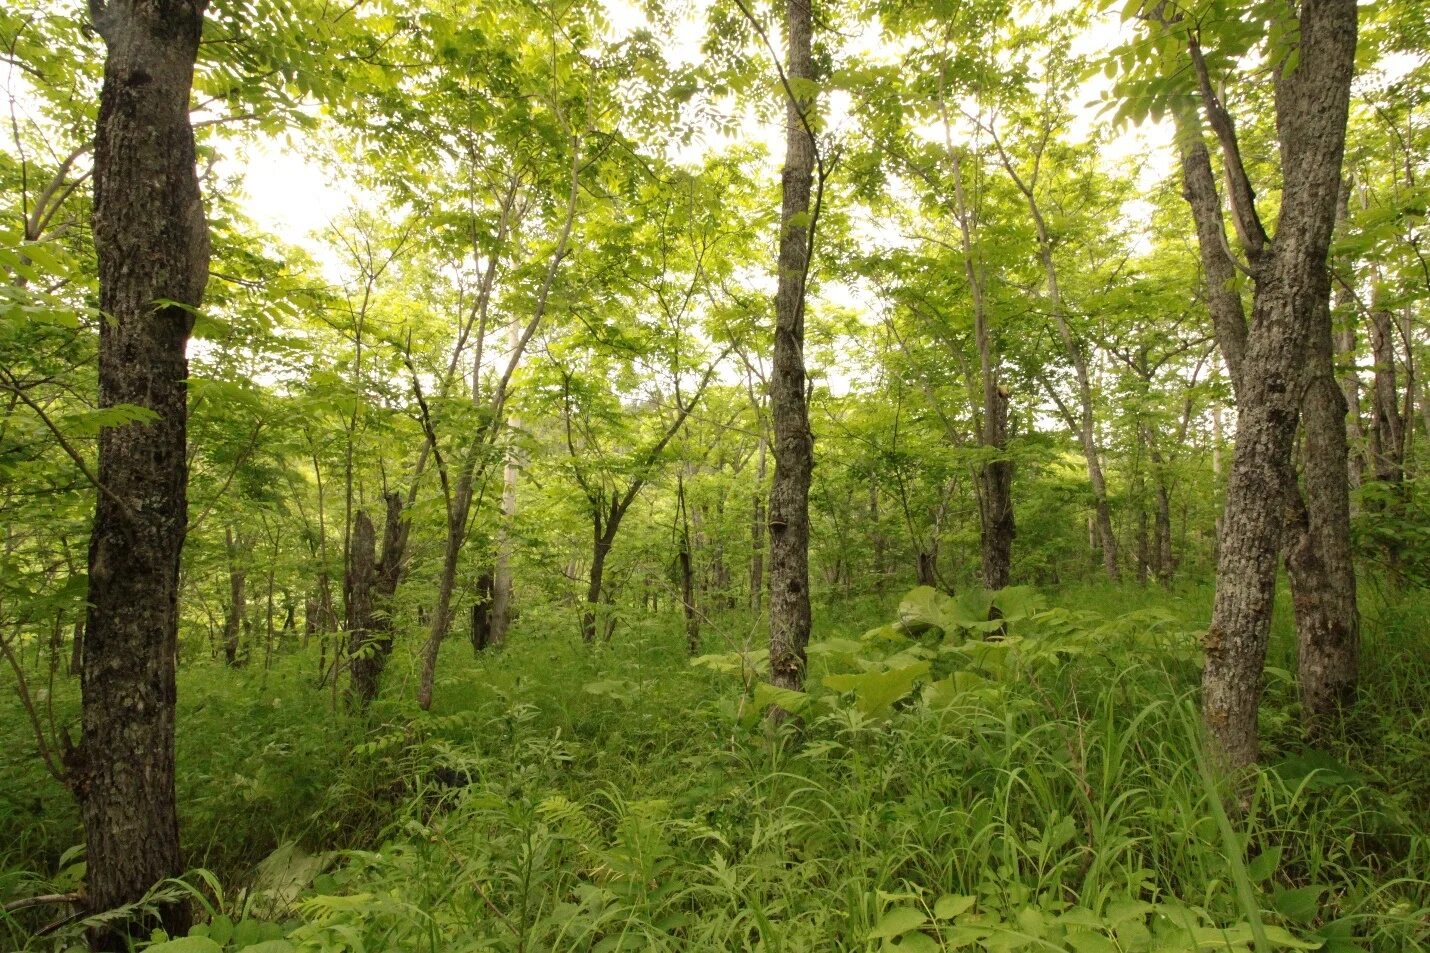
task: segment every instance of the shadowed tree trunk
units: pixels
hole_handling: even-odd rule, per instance
[[[92,914],[135,901],[160,880],[182,873],[175,795],[174,761],[179,559],[186,528],[187,339],[207,281],[210,245],[196,172],[189,104],[193,72],[206,0],[114,0],[90,3],[94,26],[107,48],[94,153],[93,237],[100,279],[99,405],[137,405],[154,416],[100,432],[98,462],[99,496],[89,551],[88,619],[82,653],[82,742],[70,756],[70,778],[84,818],[87,858],[86,906]],[[119,918],[90,929],[90,945],[99,950],[126,950],[131,935],[146,937],[155,924],[146,918]],[[170,935],[184,935],[191,919],[186,903],[165,904],[160,915]]]
[[[474,654],[479,654],[493,642],[493,608],[495,581],[493,572],[484,572],[477,579],[474,596],[470,610],[470,639]]]
[[[809,529],[808,500],[813,464],[813,435],[809,427],[804,356],[805,288],[810,259],[812,228],[812,184],[816,163],[816,145],[807,118],[815,105],[811,93],[797,86],[812,80],[812,15],[809,0],[788,0],[786,7],[787,52],[785,74],[791,85],[784,92],[786,111],[786,152],[782,174],[782,199],[775,307],[775,329],[770,394],[773,425],[775,468],[769,503],[770,561],[770,658],[772,683],[782,688],[798,690],[803,686],[811,618],[808,560]]]
[[[381,556],[375,552],[375,529],[364,511],[356,516],[346,591],[349,665],[350,669],[349,698],[360,707],[365,707],[375,699],[380,689],[382,675],[393,648],[392,619],[392,601],[402,577],[409,524],[405,521],[402,497],[396,491],[385,494],[386,511]]]

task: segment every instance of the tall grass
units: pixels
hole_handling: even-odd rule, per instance
[[[218,917],[206,928],[217,948],[332,950],[1051,950],[1096,951],[1320,948],[1336,953],[1424,949],[1430,912],[1426,698],[1430,677],[1430,600],[1374,601],[1366,611],[1365,694],[1344,735],[1324,749],[1307,749],[1297,730],[1289,625],[1277,622],[1264,717],[1266,767],[1251,782],[1246,810],[1221,813],[1226,794],[1202,764],[1193,707],[1198,674],[1194,640],[1211,601],[1204,588],[1168,594],[1129,589],[1068,590],[1055,596],[1086,649],[1014,671],[935,707],[913,696],[873,716],[833,697],[808,709],[802,728],[775,734],[739,724],[740,683],[687,663],[678,619],[645,619],[594,650],[578,643],[566,618],[530,611],[507,651],[478,658],[452,644],[432,714],[411,707],[409,660],[399,659],[382,702],[362,721],[332,710],[330,695],[312,688],[314,659],[294,652],[267,673],[193,664],[182,674],[181,797],[190,863],[214,872],[213,882],[195,881]],[[0,899],[46,890],[78,833],[66,797],[18,758],[6,762]],[[888,604],[873,599],[824,623],[817,638],[852,637],[887,619]],[[0,946],[45,950],[50,940],[27,940],[29,920],[0,925]],[[10,777],[32,786],[46,813],[27,814]],[[715,620],[738,645],[749,620]]]

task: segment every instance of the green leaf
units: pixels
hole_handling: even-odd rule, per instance
[[[159,943],[146,948],[146,953],[223,953],[223,946],[208,937],[198,936],[188,936]]]
[[[883,951],[904,951],[904,953],[940,953],[941,948],[938,943],[925,934],[917,932],[903,934],[898,940],[888,939],[884,940]]]
[[[941,920],[953,919],[966,912],[974,906],[975,900],[974,896],[946,894],[940,897],[934,905],[934,916]]]
[[[824,686],[840,692],[849,691],[855,694],[857,707],[864,715],[872,715],[882,712],[911,691],[918,680],[930,670],[929,662],[920,662],[887,670],[853,674],[826,675],[823,679]]]
[[[1278,868],[1282,852],[1282,848],[1278,846],[1273,846],[1264,851],[1247,864],[1247,875],[1253,883],[1259,883],[1269,878]]]
[[[1274,948],[1285,949],[1312,950],[1321,948],[1323,944],[1320,940],[1313,941],[1299,939],[1284,928],[1273,925],[1266,925],[1264,929],[1267,940],[1272,944]]]
[[[1328,888],[1323,885],[1313,885],[1294,889],[1279,889],[1272,894],[1271,905],[1283,917],[1296,923],[1308,923],[1314,920],[1319,908],[1320,897]]]
[[[1119,953],[1119,948],[1115,942],[1103,934],[1088,932],[1077,931],[1068,933],[1066,941],[1076,953]]]
[[[914,907],[903,906],[893,908],[886,912],[869,934],[869,939],[886,939],[896,937],[917,929],[928,921],[926,915]]]

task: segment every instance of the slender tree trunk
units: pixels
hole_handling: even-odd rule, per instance
[[[978,492],[982,581],[986,589],[1001,589],[1009,584],[1012,546],[1016,533],[1011,494],[1012,462],[1006,456],[1009,421],[1009,391],[999,383],[997,363],[985,294],[985,274],[974,243],[975,210],[969,201],[963,181],[962,152],[953,144],[952,127],[945,92],[941,87],[940,98],[946,149],[952,164],[956,204],[965,272],[973,304],[974,334],[979,357],[979,372],[982,396],[979,434],[981,447],[992,452],[993,458],[982,464],[978,471]]]
[[[492,643],[493,628],[492,619],[493,615],[492,608],[495,586],[494,573],[486,572],[478,576],[470,612],[470,639],[474,653],[478,655]]]
[[[797,690],[803,687],[811,617],[808,562],[809,531],[808,500],[813,464],[813,438],[808,417],[804,352],[806,274],[810,265],[811,193],[816,159],[815,142],[805,115],[813,115],[814,99],[796,87],[786,93],[786,153],[782,176],[782,209],[780,227],[773,364],[770,391],[773,421],[775,469],[769,505],[770,553],[770,643],[771,681],[778,687]],[[786,20],[788,47],[785,74],[792,85],[812,81],[812,12],[808,0],[786,0]]]
[[[749,578],[749,600],[752,613],[758,617],[762,609],[764,586],[766,513],[765,508],[765,488],[767,457],[766,442],[763,435],[759,438],[756,489],[752,496],[751,525],[751,552]]]
[[[70,757],[70,779],[84,819],[87,854],[86,909],[95,914],[138,900],[153,884],[182,872],[175,794],[174,758],[179,559],[187,525],[186,403],[187,341],[207,281],[210,247],[195,165],[195,147],[189,116],[191,86],[206,0],[111,0],[90,10],[107,50],[94,152],[93,236],[100,282],[99,406],[138,405],[153,413],[153,419],[105,429],[100,434],[97,479],[101,486],[89,552],[88,618],[82,656],[82,742]],[[126,950],[130,936],[147,937],[153,922],[138,917],[113,919],[91,929],[90,944],[97,950]],[[170,935],[183,936],[191,919],[186,903],[164,904],[160,916]]]
[[[980,494],[982,580],[986,588],[995,590],[1005,588],[1010,582],[1012,547],[1016,533],[1011,494],[1013,463],[1004,457],[984,463],[979,472]],[[994,383],[991,389],[985,385],[985,404],[983,445],[1002,454],[1007,447],[1009,401],[1006,389]],[[994,381],[991,369],[986,369],[985,383]]]
[[[1400,409],[1400,397],[1397,383],[1394,320],[1392,314],[1386,309],[1378,306],[1371,311],[1370,337],[1375,365],[1371,397],[1374,426],[1372,431],[1373,466],[1376,479],[1386,484],[1397,485],[1403,480],[1403,460],[1401,455],[1404,442],[1404,424]]]
[[[517,514],[517,491],[519,468],[513,452],[509,450],[504,469],[502,511],[502,524],[498,533],[493,575],[493,588],[491,618],[491,642],[495,647],[504,645],[513,620],[514,610],[514,584],[511,567],[511,551],[512,543],[511,526]],[[509,430],[519,425],[513,416],[508,423]]]
[[[236,667],[241,663],[240,654],[241,635],[246,614],[246,572],[239,564],[239,547],[235,540],[231,526],[226,531],[226,551],[229,567],[230,595],[225,622],[223,649],[226,663],[229,667]]]
[[[586,599],[581,622],[582,639],[588,644],[594,643],[597,635],[597,621],[603,594],[605,561],[611,550],[615,533],[608,525],[604,530],[598,522],[593,539],[592,561],[590,569]]]

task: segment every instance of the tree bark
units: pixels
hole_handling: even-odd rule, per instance
[[[1335,216],[1356,37],[1355,0],[1305,0],[1301,7],[1299,66],[1277,77],[1276,106],[1283,181],[1280,222],[1274,243],[1248,245],[1255,284],[1252,320],[1237,389],[1239,409],[1235,454],[1229,482],[1212,621],[1205,638],[1207,661],[1203,676],[1203,715],[1214,744],[1225,765],[1235,770],[1255,763],[1258,755],[1258,715],[1278,556],[1284,528],[1290,455],[1300,405],[1302,369],[1317,323],[1328,321],[1329,276],[1326,261]],[[1244,198],[1233,210],[1239,223],[1255,220],[1255,211]],[[1204,104],[1213,115],[1218,104],[1204,95]]]
[[[1394,318],[1388,309],[1376,305],[1371,312],[1370,337],[1374,362],[1374,372],[1371,396],[1374,425],[1371,435],[1374,474],[1376,479],[1389,485],[1398,485],[1403,479],[1404,422],[1400,410],[1400,400],[1397,382]]]
[[[786,90],[786,152],[782,175],[782,195],[773,358],[770,394],[773,421],[775,469],[769,503],[770,558],[770,645],[771,679],[776,686],[799,691],[803,686],[811,621],[808,562],[809,529],[808,500],[813,464],[813,438],[808,419],[804,349],[806,279],[810,263],[812,181],[816,162],[816,146],[806,116],[812,115],[814,99],[793,86]],[[812,15],[809,0],[786,0],[787,54],[785,74],[792,85],[812,80]]]
[[[381,556],[375,552],[375,529],[365,512],[359,511],[355,523],[348,577],[345,581],[345,603],[347,607],[348,653],[350,671],[349,698],[357,707],[365,708],[376,698],[381,686],[381,679],[393,647],[392,601],[402,577],[408,529],[401,496],[396,491],[385,494],[386,511]]]
[[[1011,494],[1013,463],[1004,456],[984,463],[979,472],[980,495],[982,580],[985,588],[995,590],[1007,587],[1010,581],[1012,547],[1016,532]],[[995,383],[991,389],[985,386],[985,406],[983,440],[984,447],[1002,454],[1007,448],[1009,402],[1007,389]],[[985,381],[994,381],[991,370],[985,370]]]
[[[766,442],[762,434],[758,444],[758,462],[756,488],[752,496],[751,525],[751,551],[749,573],[749,602],[752,613],[758,618],[763,605],[765,558],[765,531],[767,519],[765,509],[765,487],[767,459]]]
[[[206,0],[114,0],[91,4],[91,15],[107,50],[95,144],[93,231],[100,283],[99,406],[138,405],[154,417],[100,432],[97,479],[101,487],[89,550],[88,618],[82,653],[82,742],[71,755],[71,781],[84,817],[87,852],[87,910],[99,913],[139,899],[153,884],[182,872],[175,794],[174,760],[179,559],[187,524],[187,340],[207,282],[210,245],[196,171],[189,101]],[[121,950],[155,926],[147,917],[113,919],[89,931],[90,944],[96,950]],[[169,935],[183,935],[191,921],[187,903],[164,904],[160,917]]]
[[[495,581],[493,572],[484,572],[478,577],[470,612],[470,639],[474,653],[478,655],[492,643],[493,629],[492,616],[492,604],[494,599]]]
[[[1291,527],[1286,563],[1291,580],[1298,635],[1298,685],[1304,723],[1313,736],[1323,734],[1354,696],[1358,670],[1359,639],[1355,573],[1350,541],[1349,475],[1344,396],[1336,379],[1329,315],[1313,329],[1302,415],[1305,445],[1302,480],[1304,496],[1298,490],[1293,476],[1287,479]]]
[[[232,528],[228,527],[226,531],[226,552],[228,563],[230,586],[230,596],[226,614],[223,646],[226,665],[234,668],[240,664],[240,644],[243,625],[246,614],[246,572],[239,564],[239,547],[235,540]]]

